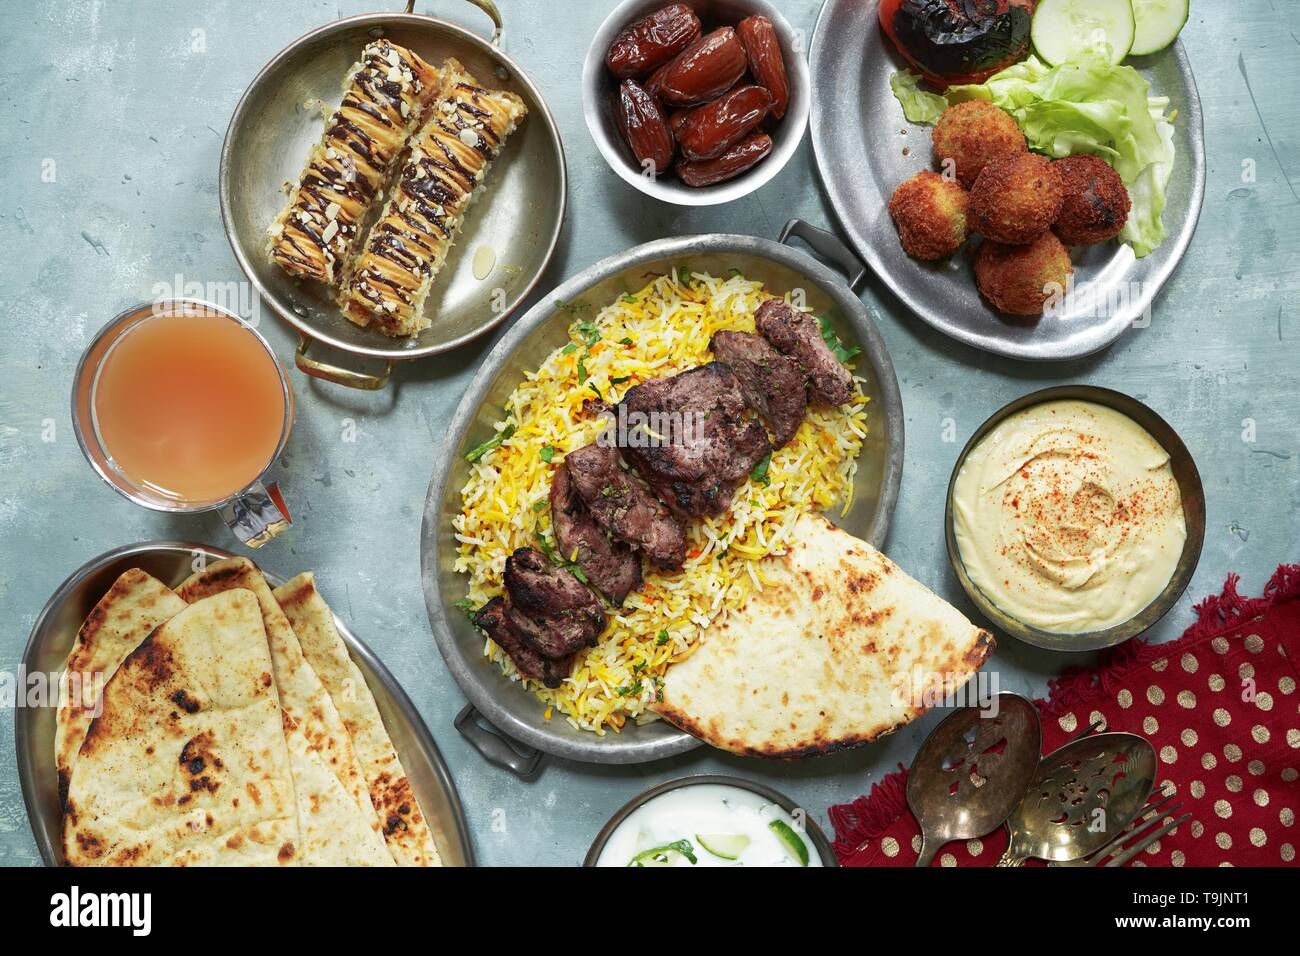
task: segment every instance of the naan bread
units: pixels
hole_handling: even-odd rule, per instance
[[[993,638],[866,543],[840,530],[820,515],[804,514],[797,520],[787,554],[763,560],[760,572],[766,586],[702,636],[702,645],[684,661],[667,669],[658,712],[677,726],[719,748],[746,755],[780,758],[802,757],[865,744],[920,716],[942,693],[945,681],[958,688],[983,665],[995,645]]]
[[[66,860],[71,865],[288,865],[298,862],[294,793],[271,661],[257,599],[246,590],[234,590],[189,606],[155,630],[125,658],[104,689],[102,713],[91,721],[71,774],[64,805],[63,836]]]
[[[304,657],[298,639],[259,570],[247,558],[237,557],[216,562],[187,579],[178,590],[181,597],[191,603],[235,588],[252,590],[260,606],[284,719],[284,734],[289,751],[301,844],[299,859],[305,865],[362,865],[391,866],[394,862],[387,850],[351,740],[329,695]]]
[[[71,769],[97,708],[104,686],[127,656],[156,628],[186,607],[185,602],[160,581],[137,568],[123,573],[91,611],[79,631],[60,679],[60,695],[56,717],[55,754],[60,796],[65,798]]]
[[[370,798],[379,817],[388,848],[395,861],[402,866],[435,866],[442,865],[429,827],[407,779],[370,690],[335,627],[333,613],[315,587],[313,574],[306,571],[272,592],[296,634],[307,661],[320,678],[333,701],[348,732],[369,788]]]

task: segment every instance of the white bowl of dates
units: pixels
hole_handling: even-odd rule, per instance
[[[809,76],[800,38],[773,4],[759,0],[690,0],[674,3],[657,0],[624,0],[601,25],[588,52],[583,73],[583,110],[594,141],[613,171],[646,195],[678,205],[699,206],[727,202],[756,190],[779,172],[797,147],[807,128],[809,111]]]

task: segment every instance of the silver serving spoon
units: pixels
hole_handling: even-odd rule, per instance
[[[923,839],[916,866],[928,866],[940,848],[950,841],[984,836],[1001,825],[1023,797],[1039,763],[1042,727],[1032,702],[1016,694],[1001,693],[985,708],[971,706],[955,711],[933,730],[917,753],[909,772],[906,788],[907,803],[920,826]]]
[[[1058,863],[1087,857],[1104,846],[1132,822],[1145,805],[1153,787],[1157,765],[1155,750],[1145,738],[1131,733],[1112,732],[1078,738],[1043,758],[1023,797],[1006,821],[1010,834],[1009,846],[997,866],[1018,866],[1031,857]]]

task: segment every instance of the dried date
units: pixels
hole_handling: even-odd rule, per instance
[[[688,5],[677,3],[660,9],[629,25],[616,37],[606,54],[605,63],[610,72],[619,80],[643,77],[670,60],[685,49],[700,36],[701,28],[700,19]]]

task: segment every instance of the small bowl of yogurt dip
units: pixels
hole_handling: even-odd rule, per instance
[[[791,799],[766,786],[736,777],[720,775],[700,775],[675,779],[651,788],[622,807],[599,832],[584,860],[583,867],[706,867],[743,866],[834,867],[838,865],[830,844],[816,823]]]
[[[1086,651],[1112,646],[1136,636],[1161,619],[1185,591],[1201,554],[1205,520],[1204,491],[1193,458],[1174,430],[1148,406],[1122,393],[1094,386],[1068,385],[1033,392],[1006,405],[979,427],[959,456],[949,485],[946,513],[947,551],[956,575],[969,597],[994,625],[1022,641],[1055,650]]]

